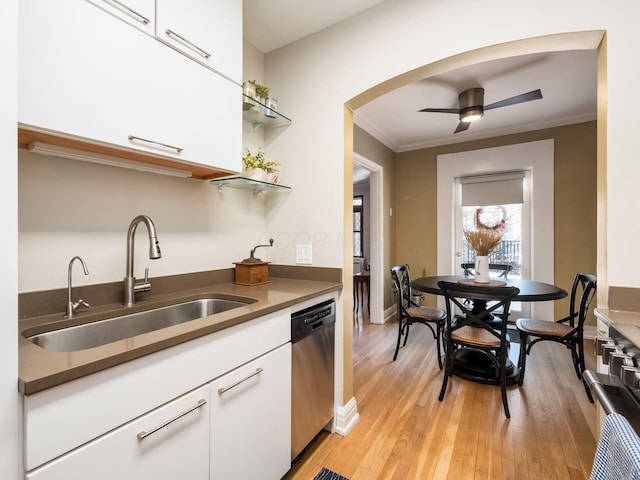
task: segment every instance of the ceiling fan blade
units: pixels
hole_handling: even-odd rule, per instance
[[[454,132],[454,134],[465,131],[469,128],[470,124],[470,122],[460,122]]]
[[[459,114],[460,110],[459,109],[449,108],[426,108],[418,111],[421,112],[426,112],[445,113],[452,113]]]
[[[526,102],[534,100],[542,99],[543,97],[540,89],[538,89],[533,91],[522,94],[499,101],[491,104],[484,107],[484,111],[489,110],[517,104]]]

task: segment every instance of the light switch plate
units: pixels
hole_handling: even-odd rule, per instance
[[[296,264],[311,265],[312,263],[312,245],[296,245]]]

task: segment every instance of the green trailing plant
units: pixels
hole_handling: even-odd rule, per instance
[[[280,162],[273,160],[266,159],[266,153],[260,145],[256,154],[253,154],[248,147],[245,147],[246,153],[242,158],[243,166],[246,170],[255,169],[261,169],[271,173],[278,171],[277,167],[280,166]]]
[[[265,99],[269,97],[270,88],[266,86],[258,84],[257,84],[255,80],[248,80],[248,83],[252,84],[255,88],[256,96]]]

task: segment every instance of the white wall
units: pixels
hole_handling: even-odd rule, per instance
[[[628,267],[628,252],[634,251],[640,236],[640,223],[628,221],[626,213],[637,202],[635,192],[640,170],[635,145],[636,128],[628,102],[628,92],[634,91],[640,80],[640,69],[633,67],[633,53],[640,44],[636,21],[640,14],[640,3],[634,0],[624,0],[613,3],[591,0],[581,2],[541,0],[532,5],[500,0],[486,0],[480,7],[474,0],[448,1],[395,0],[382,3],[358,16],[266,55],[265,78],[272,88],[279,91],[279,105],[292,116],[294,123],[270,148],[281,157],[292,183],[301,183],[312,177],[315,183],[293,193],[294,200],[283,207],[284,214],[270,223],[270,228],[276,231],[290,229],[301,207],[321,198],[322,204],[312,208],[308,216],[295,223],[295,231],[321,232],[329,241],[319,245],[321,252],[313,257],[326,265],[339,265],[342,261],[342,221],[343,105],[358,94],[393,77],[450,56],[488,46],[534,37],[570,32],[606,29],[608,41],[608,219],[608,278],[611,285],[640,286],[640,271]],[[563,47],[552,38],[545,45],[546,50]],[[277,260],[286,261],[292,256],[286,251],[280,251]],[[595,45],[585,45],[580,48],[595,48]],[[460,34],[472,30],[474,35]],[[461,16],[460,12],[474,12]]]
[[[2,365],[0,379],[0,461],[0,478],[9,480],[19,478],[19,397],[17,389],[18,369],[17,336],[17,251],[17,192],[16,129],[17,107],[16,98],[17,80],[17,0],[3,1],[3,12],[4,24],[0,32],[0,62],[3,74],[3,87],[0,91],[0,154],[3,172],[0,176],[0,223],[2,227],[2,237],[0,253],[0,265],[2,265],[2,274],[0,282],[0,309],[2,316],[0,323],[0,365]]]
[[[200,180],[175,178],[19,151],[19,291],[24,292],[66,287],[68,263],[73,256],[81,255],[87,263],[91,275],[84,276],[79,269],[73,277],[74,285],[92,284],[122,280],[125,276],[127,228],[137,214],[147,214],[154,221],[163,256],[157,260],[148,260],[148,241],[144,225],[137,228],[134,273],[139,278],[144,277],[144,268],[149,267],[149,277],[233,267],[233,262],[247,258],[252,247],[265,241],[264,225],[266,221],[265,202],[263,198],[254,198],[253,193],[225,187],[220,195],[216,186]],[[269,260],[271,249],[266,249],[263,259]]]

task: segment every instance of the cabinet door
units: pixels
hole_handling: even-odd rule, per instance
[[[152,36],[155,35],[155,0],[85,0],[100,8],[132,26]]]
[[[28,473],[25,477],[30,480],[65,480],[87,478],[94,480],[137,479],[176,479],[205,480],[209,478],[209,429],[210,423],[209,386],[204,386],[173,401],[43,466]]]
[[[235,479],[280,478],[290,469],[291,399],[291,344],[289,343],[235,370],[212,382],[211,443],[211,479]]]
[[[198,0],[157,0],[157,18],[156,35],[159,40],[179,50],[190,57],[237,82],[242,84],[242,2],[237,0],[218,0],[214,1]]]
[[[242,123],[239,102],[241,87],[205,68],[149,36],[143,34],[88,3],[69,0],[50,2],[22,0],[19,4],[19,55],[18,120],[25,127],[66,135],[118,147],[123,150],[140,151],[183,162],[200,164],[231,172],[241,171],[242,141]]]

